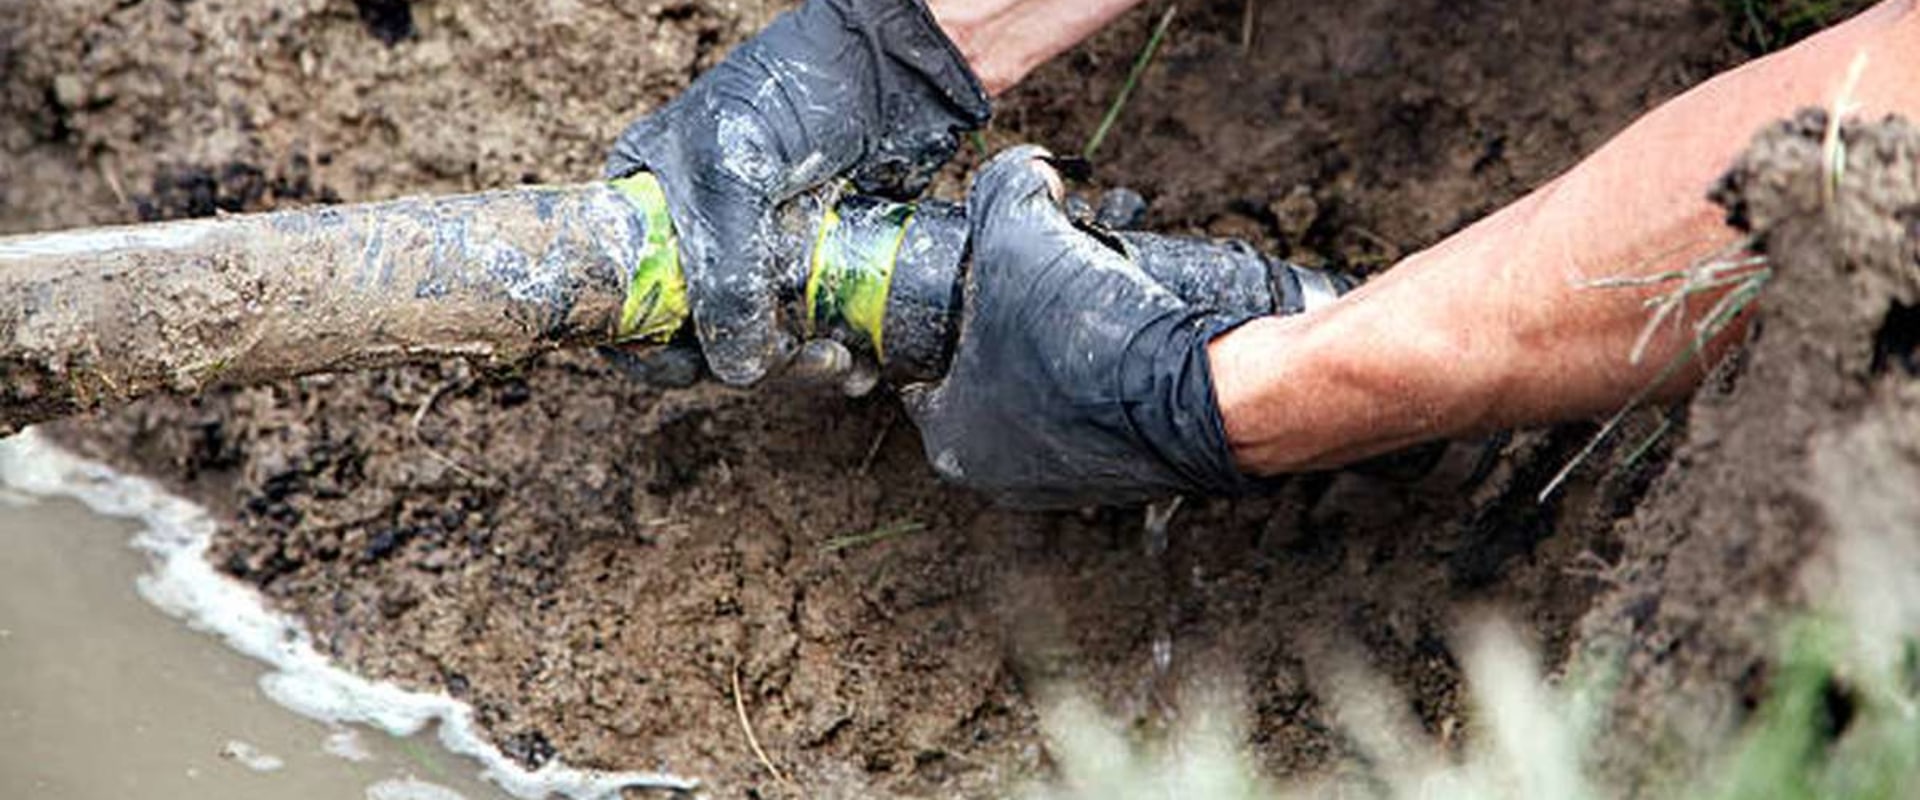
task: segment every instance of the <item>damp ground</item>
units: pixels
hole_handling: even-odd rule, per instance
[[[54,430],[70,447],[164,481],[216,514],[215,563],[306,623],[325,652],[360,673],[465,699],[501,749],[522,763],[668,769],[705,778],[718,796],[989,797],[1048,766],[1034,720],[1036,687],[1071,680],[1142,730],[1177,715],[1176,688],[1193,675],[1224,676],[1246,690],[1254,753],[1279,774],[1342,768],[1352,757],[1309,675],[1330,649],[1348,648],[1392,680],[1430,734],[1450,738],[1466,724],[1451,634],[1462,611],[1500,607],[1557,659],[1588,629],[1654,635],[1638,669],[1666,684],[1765,671],[1754,642],[1674,645],[1782,594],[1784,563],[1813,546],[1796,538],[1757,557],[1713,517],[1697,538],[1681,503],[1721,424],[1692,446],[1686,420],[1643,459],[1604,452],[1549,504],[1534,497],[1593,431],[1582,425],[1457,446],[1420,481],[1351,474],[1301,476],[1265,498],[1190,503],[1175,515],[1161,549],[1134,508],[1045,515],[1006,514],[934,483],[894,399],[775,396],[706,388],[668,393],[622,381],[595,358],[564,353],[501,372],[454,362],[154,401]],[[289,6],[28,0],[0,28],[0,230],[15,231],[592,178],[605,145],[634,112],[663,101],[783,5],[778,3],[306,2]],[[1470,3],[1374,0],[1308,8],[1218,0],[1182,5],[1173,34],[1099,157],[1099,181],[1128,184],[1152,200],[1148,228],[1238,236],[1309,265],[1375,272],[1549,179],[1654,104],[1750,56],[1750,27],[1716,0]],[[1003,100],[988,146],[1031,140],[1074,151],[1095,127],[1161,10],[1145,7],[1042,71]],[[757,762],[734,710],[743,705],[770,757],[803,789],[787,790]],[[1757,575],[1715,601],[1717,563],[1728,558]],[[1725,494],[1753,464],[1736,455],[1708,490]],[[979,156],[966,152],[946,188]]]

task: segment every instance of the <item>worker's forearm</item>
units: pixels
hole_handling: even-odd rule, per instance
[[[1586,416],[1616,408],[1648,384],[1688,345],[1684,333],[1658,337],[1637,365],[1628,358],[1647,317],[1642,302],[1658,290],[1587,289],[1594,279],[1669,271],[1734,240],[1704,193],[1761,126],[1802,106],[1831,105],[1856,54],[1866,52],[1870,64],[1852,98],[1865,113],[1920,113],[1920,19],[1913,0],[1894,0],[1800,45],[1717,78],[1655,110],[1567,174],[1523,200],[1398,266],[1345,300],[1310,318],[1259,320],[1215,341],[1210,351],[1219,401],[1239,464],[1256,474],[1332,466],[1429,439]],[[1698,377],[1697,369],[1666,387],[1668,395],[1689,387]],[[1697,302],[1688,319],[1698,319],[1711,297]]]
[[[1036,67],[1086,38],[1124,11],[1138,4],[1142,0],[930,0],[931,10],[944,31],[957,44],[990,94],[996,96],[1020,81]]]

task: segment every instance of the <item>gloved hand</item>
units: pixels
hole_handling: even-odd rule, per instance
[[[1022,146],[997,156],[976,178],[967,202],[974,250],[964,292],[961,332],[951,369],[939,384],[911,386],[903,393],[935,471],[951,482],[984,491],[1007,505],[1035,508],[1141,501],[1182,493],[1235,494],[1250,483],[1235,466],[1214,394],[1206,345],[1248,318],[1190,305],[1153,280],[1116,248],[1075,226],[1054,194],[1057,179],[1039,159],[1047,152]]]
[[[936,24],[923,0],[809,0],[742,45],[667,106],[631,125],[615,145],[607,166],[608,177],[623,177],[644,169],[658,176],[678,235],[694,324],[710,368],[719,379],[734,385],[752,384],[785,362],[798,347],[780,319],[779,276],[792,266],[772,263],[779,234],[773,212],[782,202],[838,176],[849,175],[863,192],[903,198],[918,193],[957,147],[958,133],[978,128],[989,116],[989,101],[965,60]]]

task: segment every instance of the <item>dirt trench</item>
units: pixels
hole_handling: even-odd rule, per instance
[[[809,797],[989,797],[1046,768],[1030,698],[1036,681],[1066,676],[1093,689],[1113,711],[1144,727],[1167,718],[1187,676],[1223,674],[1247,687],[1256,753],[1282,775],[1336,766],[1350,754],[1307,678],[1325,648],[1353,644],[1407,695],[1430,732],[1450,735],[1464,720],[1450,629],[1463,609],[1500,607],[1560,654],[1604,590],[1595,620],[1644,618],[1636,598],[1678,576],[1652,529],[1680,513],[1613,532],[1653,484],[1656,504],[1691,491],[1668,480],[1664,448],[1632,470],[1608,470],[1605,457],[1548,505],[1532,498],[1592,429],[1582,425],[1456,448],[1438,471],[1412,484],[1348,474],[1298,477],[1267,498],[1189,503],[1173,520],[1167,549],[1155,556],[1137,508],[1033,516],[1000,512],[934,482],[894,400],[656,390],[622,381],[594,357],[561,354],[497,375],[452,362],[161,400],[60,427],[64,442],[174,484],[219,512],[222,566],[309,622],[322,646],[361,671],[468,698],[506,750],[528,764],[660,767],[705,778],[716,797],[789,796],[755,761],[732,713],[736,672],[761,742]],[[0,232],[588,178],[630,115],[664,100],[784,6],[776,3],[454,0],[264,4],[23,0],[0,10]],[[1741,59],[1720,4],[1706,0],[1468,3],[1368,0],[1328,7],[1270,4],[1184,3],[1173,34],[1100,158],[1100,180],[1132,186],[1153,201],[1148,227],[1241,236],[1306,263],[1375,271],[1540,184],[1655,103]],[[990,145],[1030,140],[1074,150],[1094,128],[1160,10],[1145,7],[1048,67],[1001,101]],[[1597,562],[1652,565],[1626,584],[1590,569]],[[949,192],[979,154],[967,152],[945,184]],[[1677,599],[1649,619],[1682,620]]]

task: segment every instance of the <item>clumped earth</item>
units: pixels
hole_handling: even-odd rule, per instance
[[[559,354],[497,374],[455,362],[163,399],[61,426],[55,435],[83,451],[164,479],[217,511],[221,566],[307,621],[322,646],[358,671],[469,699],[501,746],[522,762],[660,768],[703,778],[716,796],[992,796],[1046,768],[1033,699],[1050,681],[1075,681],[1143,729],[1167,722],[1187,679],[1229,679],[1251,700],[1253,748],[1276,773],[1339,768],[1351,755],[1310,683],[1332,652],[1357,652],[1405,692],[1428,731],[1451,741],[1466,722],[1449,634],[1462,613],[1496,607],[1525,625],[1549,653],[1565,654],[1581,630],[1632,636],[1633,692],[1722,678],[1725,663],[1765,664],[1756,643],[1718,625],[1785,589],[1786,564],[1819,541],[1770,516],[1782,544],[1745,544],[1750,516],[1724,516],[1776,444],[1734,424],[1774,402],[1808,402],[1793,424],[1814,427],[1893,379],[1848,372],[1850,405],[1742,388],[1704,396],[1671,463],[1664,446],[1625,469],[1607,454],[1546,504],[1533,497],[1592,431],[1587,425],[1454,446],[1434,471],[1415,481],[1350,474],[1300,476],[1265,498],[1187,503],[1158,543],[1135,508],[1043,515],[1005,513],[934,482],[895,400],[651,388],[624,381],[591,355]],[[633,114],[664,101],[786,5],[774,2],[304,0],[279,4],[20,0],[0,9],[0,233],[593,178],[605,146]],[[1100,156],[1101,180],[1128,184],[1153,200],[1149,228],[1240,236],[1300,261],[1370,273],[1550,179],[1649,107],[1745,57],[1729,10],[1710,0],[1609,0],[1587,3],[1360,0],[1328,7],[1257,3],[1184,3],[1173,34]],[[1161,9],[1143,7],[1002,99],[990,146],[1032,140],[1073,151],[1095,127]],[[799,789],[785,788],[757,764],[734,714],[735,679],[760,741]],[[1884,364],[1912,358],[1910,323],[1883,337]],[[1765,325],[1746,385],[1783,340]],[[980,156],[966,152],[947,186]]]
[[[1586,621],[1583,642],[1623,660],[1616,759],[1649,784],[1700,774],[1702,760],[1767,697],[1773,662],[1783,651],[1782,629],[1797,613],[1839,613],[1850,579],[1831,565],[1867,552],[1898,586],[1911,586],[1920,565],[1911,559],[1920,475],[1920,317],[1913,312],[1920,297],[1920,129],[1901,119],[1847,126],[1835,143],[1827,137],[1827,114],[1811,110],[1766,131],[1715,192],[1736,225],[1752,232],[1774,275],[1747,350],[1690,404],[1688,441],[1673,454],[1664,479],[1621,528],[1622,555],[1609,571],[1613,585]],[[1831,738],[1845,734],[1853,703],[1842,675],[1824,693]],[[1863,551],[1845,552],[1848,537],[1886,540]],[[1837,146],[1846,156],[1836,185],[1828,155]]]

